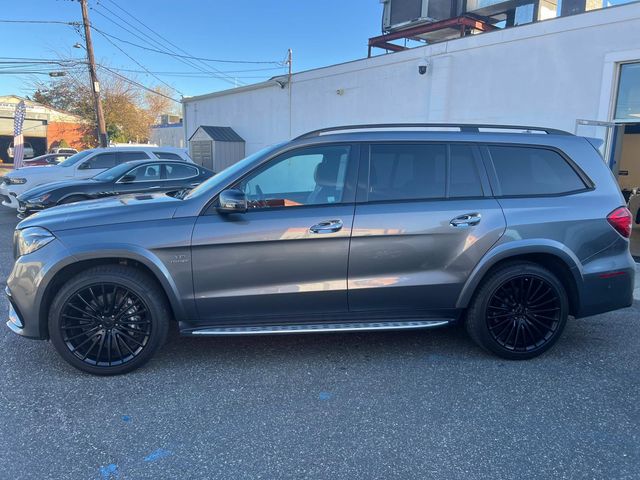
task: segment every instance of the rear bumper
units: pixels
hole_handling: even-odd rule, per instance
[[[635,264],[629,254],[629,264],[626,268],[622,268],[585,275],[579,292],[580,304],[580,308],[574,317],[581,318],[628,307],[632,305],[635,280]]]

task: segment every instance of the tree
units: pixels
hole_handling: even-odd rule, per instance
[[[145,91],[117,76],[103,75],[101,79],[101,97],[109,140],[118,143],[148,141],[151,127],[159,114],[175,111],[174,102],[162,96]],[[34,101],[77,115],[84,119],[86,124],[85,143],[92,146],[97,143],[95,131],[95,116],[92,93],[90,89],[87,74],[79,74],[69,71],[67,76],[53,79],[45,83],[36,84],[33,96]],[[154,90],[170,97],[174,93],[163,87],[156,87]]]

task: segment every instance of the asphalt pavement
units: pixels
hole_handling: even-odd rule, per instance
[[[504,361],[478,350],[460,328],[415,332],[364,333],[205,339],[181,338],[174,334],[148,366],[125,376],[101,378],[83,374],[62,361],[48,342],[21,339],[0,323],[0,479],[375,479],[551,479],[640,479],[640,304],[627,309],[582,320],[571,320],[558,344],[543,357],[523,362]],[[0,283],[4,283],[12,264],[10,244],[15,221],[11,211],[0,206]],[[7,301],[1,296],[0,312],[7,312]]]

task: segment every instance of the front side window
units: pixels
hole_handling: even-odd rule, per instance
[[[82,165],[82,169],[106,169],[115,166],[116,162],[116,157],[115,153],[102,153],[95,156],[88,160]]]
[[[586,187],[584,182],[568,162],[558,153],[552,150],[542,148],[511,146],[490,146],[489,149],[503,196],[542,195],[559,194],[582,190]]]
[[[250,208],[264,208],[334,204],[342,202],[350,150],[350,146],[324,146],[307,148],[284,154],[272,161],[266,166],[251,174],[233,187],[243,191],[246,195]]]

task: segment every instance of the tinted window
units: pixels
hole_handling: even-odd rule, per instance
[[[159,164],[152,164],[148,165],[143,165],[132,170],[126,173],[126,176],[130,176],[135,177],[135,180],[131,180],[134,182],[144,182],[149,181],[160,180],[161,176],[161,168]]]
[[[369,201],[434,198],[441,198],[445,196],[446,182],[446,146],[438,144],[396,144],[392,145],[372,145],[370,153],[369,189],[368,196]]]
[[[106,169],[115,166],[116,161],[115,158],[116,157],[115,153],[103,153],[95,156],[85,162],[82,167],[86,169]]]
[[[118,163],[122,163],[130,161],[139,160],[145,160],[149,158],[145,152],[139,151],[130,151],[126,152],[118,152]]]
[[[170,180],[184,179],[196,176],[200,173],[196,168],[191,166],[179,164],[165,164],[166,178]]]
[[[473,152],[473,147],[466,145],[457,145],[453,144],[450,148],[449,189],[448,192],[448,197],[473,197],[482,196],[483,192],[480,178]]]
[[[290,206],[332,204],[341,202],[344,190],[350,147],[346,146],[324,146],[305,149],[291,152],[277,158],[264,167],[241,182],[236,187],[246,193],[250,208],[260,208]]]
[[[59,164],[59,166],[64,167],[69,167],[75,164],[93,152],[93,150],[86,150],[81,152],[80,152],[73,155],[65,160]]]
[[[554,151],[540,148],[508,146],[489,146],[502,194],[507,196],[517,195],[556,194],[584,189],[585,185],[576,172],[561,155]]]
[[[182,158],[178,155],[174,153],[166,152],[154,152],[154,153],[157,157],[162,159],[177,160],[182,160]]]

